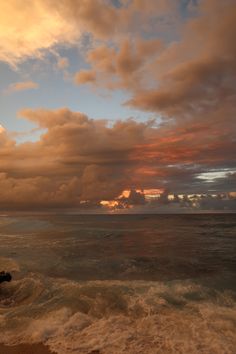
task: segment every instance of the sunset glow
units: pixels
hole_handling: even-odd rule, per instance
[[[100,201],[100,204],[103,206],[110,208],[114,208],[118,206],[119,205],[118,201],[102,201],[104,200]]]
[[[155,201],[160,198],[160,203],[165,204],[168,199],[176,204],[182,198],[175,195],[197,195],[226,194],[236,190],[235,141],[236,128],[235,119],[235,43],[234,36],[236,5],[234,0],[175,1],[149,0],[75,0],[69,1],[33,0],[23,4],[16,0],[0,1],[0,64],[1,80],[0,103],[1,107],[0,134],[0,198],[2,209],[78,209],[95,210],[107,208],[126,208],[135,204],[144,209],[152,202],[152,208],[157,207]],[[233,208],[232,201],[228,207],[222,201],[222,208]]]
[[[236,110],[236,0],[0,0],[0,280],[0,354],[236,354],[236,348]]]

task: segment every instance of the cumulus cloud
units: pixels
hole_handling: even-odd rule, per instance
[[[151,1],[146,3],[135,1],[122,2],[123,6],[118,9],[112,9],[117,16],[117,20],[114,26],[121,35],[117,36],[115,31],[108,33],[107,41],[96,45],[86,53],[86,60],[91,69],[82,70],[76,74],[75,81],[79,84],[92,84],[110,89],[125,89],[131,92],[132,97],[127,104],[143,110],[160,113],[167,117],[188,116],[200,110],[206,111],[214,108],[217,103],[234,99],[235,92],[236,60],[236,50],[234,37],[236,18],[235,1],[229,0],[225,2],[208,0],[190,4],[186,9],[195,8],[185,19],[175,2]],[[176,31],[176,26],[171,26],[171,37],[163,34],[163,30],[158,21],[159,15],[163,19],[162,23],[169,22],[171,17],[176,17],[178,30]],[[134,24],[138,22],[140,26],[138,33]],[[145,19],[140,19],[141,13]],[[149,20],[150,27],[146,26]]]
[[[160,0],[140,1],[120,1],[119,6],[108,0],[64,0],[59,2],[52,0],[34,0],[21,7],[17,0],[11,0],[1,4],[0,25],[0,59],[13,65],[29,57],[40,57],[45,50],[61,44],[76,45],[82,34],[89,32],[94,38],[85,54],[85,60],[89,66],[75,74],[74,80],[78,85],[88,84],[111,90],[122,89],[129,92],[128,105],[157,115],[162,120],[157,127],[153,121],[142,123],[133,120],[119,121],[112,125],[104,120],[94,120],[79,112],[73,112],[66,108],[54,110],[39,109],[35,110],[25,109],[20,112],[20,116],[31,121],[45,130],[38,141],[16,144],[4,129],[0,129],[0,198],[3,207],[13,207],[21,205],[25,207],[60,207],[79,206],[84,200],[95,205],[101,200],[111,200],[120,195],[123,190],[130,189],[133,202],[142,204],[143,198],[137,190],[159,188],[181,193],[207,192],[209,188],[219,191],[235,190],[235,159],[236,109],[235,104],[236,90],[235,1],[206,0],[192,3],[190,7],[186,7],[184,15],[180,10],[187,3]],[[223,178],[213,179],[210,183],[198,177],[206,172],[229,171]],[[68,64],[64,57],[59,65],[64,70]]]
[[[90,33],[95,39],[104,40],[114,39],[127,36],[127,33],[139,33],[142,31],[150,31],[149,27],[153,28],[153,23],[158,23],[163,28],[162,16],[166,15],[168,25],[164,27],[169,27],[169,23],[176,23],[176,6],[171,5],[171,1],[155,0],[150,0],[146,5],[135,0],[128,2],[121,2],[119,7],[114,6],[113,2],[108,0],[64,0],[60,1],[52,0],[34,0],[21,3],[17,0],[0,1],[0,60],[8,63],[13,66],[26,59],[32,57],[41,58],[45,51],[57,46],[73,46],[77,45],[83,33]],[[154,21],[150,24],[150,19],[159,19],[159,21]]]
[[[4,93],[8,94],[13,93],[19,91],[23,91],[33,89],[37,89],[39,87],[38,83],[31,81],[25,81],[21,82],[18,82],[10,84],[4,91]]]
[[[16,65],[18,62],[30,57],[41,57],[42,53],[41,50],[47,49],[59,43],[71,43],[80,36],[79,28],[76,27],[63,16],[55,1],[39,0],[28,1],[23,4],[16,0],[10,0],[8,1],[1,1],[0,10],[0,60],[4,61],[12,65]]]
[[[23,116],[47,130],[38,142],[29,142],[16,145],[14,141],[11,141],[6,132],[1,133],[0,138],[1,147],[0,156],[2,178],[0,184],[0,195],[3,205],[14,205],[13,201],[15,197],[17,205],[21,202],[25,205],[36,205],[38,200],[38,206],[58,206],[79,205],[79,201],[84,200],[98,201],[102,198],[113,198],[122,191],[131,179],[129,175],[129,156],[135,145],[144,140],[150,128],[148,124],[139,124],[133,121],[123,122],[117,122],[112,128],[108,127],[107,122],[89,119],[86,115],[64,109],[54,111],[40,110],[36,111],[26,110],[20,112]],[[32,185],[29,189],[30,193],[24,193],[27,184]]]
[[[151,70],[156,79],[156,86],[148,89],[142,89],[136,91],[134,96],[128,103],[144,110],[161,112],[169,116],[183,116],[191,114],[193,115],[200,110],[206,111],[211,109],[214,111],[217,104],[223,104],[227,106],[227,103],[234,99],[236,93],[234,84],[236,75],[236,51],[235,42],[233,34],[236,30],[236,7],[235,2],[230,0],[226,2],[208,0],[200,2],[199,9],[199,15],[185,24],[183,38],[179,42],[169,46],[152,65]]]
[[[28,1],[23,4],[16,0],[10,0],[6,2],[1,0],[0,9],[0,60],[4,61],[14,66],[19,62],[31,57],[41,58],[44,51],[58,45],[76,45],[83,32],[91,32],[96,37],[106,37],[112,33],[115,27],[114,25],[117,21],[118,9],[102,0],[95,1],[89,0],[63,0],[59,2],[55,0],[36,0]]]
[[[198,178],[199,174],[211,170],[216,171],[234,165],[235,155],[235,147],[232,129],[223,127],[222,120],[217,121],[218,116],[215,117],[215,132],[209,137],[208,130],[208,122],[194,126],[190,123],[176,126],[171,122],[159,127],[154,126],[152,121],[141,124],[133,120],[119,121],[110,126],[106,120],[94,120],[79,112],[73,112],[65,108],[57,110],[34,110],[26,109],[20,112],[21,116],[33,122],[46,130],[41,136],[40,141],[16,144],[3,129],[0,134],[0,162],[1,166],[0,195],[2,208],[33,207],[80,207],[80,203],[84,201],[97,204],[101,200],[112,200],[122,193],[124,189],[165,188],[178,192],[203,192],[209,188],[206,182]],[[211,183],[211,188],[222,190],[234,189],[235,183],[230,174],[222,180]],[[133,191],[131,196],[133,201],[141,203],[143,197]],[[226,185],[230,179],[230,185]]]
[[[4,173],[0,173],[0,182],[1,190],[0,194],[1,200],[1,208],[13,209],[22,209],[34,208],[39,209],[42,207],[46,208],[62,206],[65,207],[72,207],[78,205],[78,197],[75,191],[78,187],[78,180],[76,177],[67,179],[66,181],[60,181],[51,180],[50,178],[41,176],[22,178],[14,178],[10,177]]]
[[[143,82],[146,77],[145,70],[148,64],[160,51],[162,47],[161,41],[157,39],[143,40],[139,38],[135,40],[124,39],[120,42],[118,48],[109,47],[102,45],[88,51],[86,59],[91,66],[91,70],[82,70],[75,74],[75,81],[77,84],[90,83],[110,89],[132,89]]]

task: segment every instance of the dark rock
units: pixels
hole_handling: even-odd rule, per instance
[[[1,272],[0,273],[0,283],[5,282],[10,282],[12,279],[12,277],[10,273],[3,271]]]

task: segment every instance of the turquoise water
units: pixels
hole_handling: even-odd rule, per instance
[[[7,344],[43,342],[60,354],[89,353],[93,350],[98,350],[101,354],[138,353],[225,353],[235,354],[236,341],[236,219],[234,214],[209,214],[205,215],[21,215],[0,216],[0,270],[10,271],[13,276],[13,282],[2,284],[0,290],[0,342]]]

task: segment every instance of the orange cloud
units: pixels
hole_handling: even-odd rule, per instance
[[[158,28],[167,31],[169,27],[176,27],[176,22],[179,22],[178,15],[178,6],[171,1],[155,0],[151,0],[145,3],[134,0],[127,2],[121,1],[120,6],[116,7],[112,1],[102,0],[63,0],[59,1],[53,0],[32,0],[23,5],[17,0],[8,0],[7,2],[2,1],[0,5],[0,60],[8,63],[13,66],[26,59],[34,57],[41,58],[47,51],[56,46],[78,46],[78,43],[84,33],[90,33],[95,39],[116,41],[126,37],[132,33],[138,36],[143,32],[148,33]],[[161,21],[164,15],[168,21]]]
[[[7,89],[4,92],[8,94],[19,91],[29,90],[32,89],[37,89],[39,87],[38,83],[31,81],[25,81],[23,82],[17,82],[9,85]]]
[[[201,110],[206,111],[215,110],[215,105],[222,104],[227,105],[229,100],[235,93],[235,87],[233,83],[236,75],[236,52],[235,41],[232,35],[235,29],[236,17],[236,7],[235,2],[230,0],[223,4],[221,1],[209,1],[200,2],[198,10],[200,15],[189,21],[184,25],[182,39],[178,43],[170,44],[152,64],[150,68],[156,81],[156,85],[151,88],[141,88],[134,93],[134,97],[127,103],[144,110],[159,112],[167,116],[175,117],[192,116]]]
[[[59,57],[57,63],[57,67],[60,69],[65,69],[69,66],[69,62],[68,58],[64,57]]]
[[[77,45],[83,32],[90,32],[97,37],[106,37],[114,32],[114,25],[117,21],[118,11],[114,6],[108,5],[106,1],[78,0],[67,1],[63,0],[59,2],[54,0],[33,0],[26,3],[28,4],[20,4],[18,0],[8,0],[10,1],[0,3],[0,60],[4,61],[14,66],[19,62],[30,57],[35,57],[39,58],[43,56],[44,51],[58,45]]]
[[[94,82],[96,81],[96,73],[93,71],[86,70],[82,70],[76,74],[75,77],[75,82],[78,84],[84,84]]]
[[[3,4],[0,19],[0,59],[14,65],[28,57],[40,57],[43,51],[60,44],[76,45],[84,32],[92,34],[91,48],[84,55],[90,68],[79,72],[74,76],[77,84],[87,83],[110,89],[125,89],[132,96],[126,104],[154,113],[162,120],[157,127],[153,122],[141,123],[133,120],[119,121],[112,126],[103,120],[94,120],[79,112],[73,112],[66,108],[55,110],[22,110],[20,115],[42,128],[44,132],[38,141],[16,144],[4,129],[0,129],[0,198],[3,207],[69,207],[80,207],[82,200],[97,204],[101,200],[112,201],[125,190],[134,191],[131,196],[133,201],[143,203],[143,191],[154,189],[198,192],[210,188],[198,176],[210,171],[230,171],[223,176],[211,182],[211,188],[218,190],[235,190],[235,139],[236,130],[235,119],[236,111],[235,104],[236,50],[234,32],[236,22],[234,1],[207,0],[198,2],[191,17],[177,29],[180,15],[173,1],[155,0],[145,1],[121,1],[121,7],[115,7],[110,1],[74,0],[69,1],[35,0],[22,7],[17,0],[11,0]],[[168,36],[168,22],[173,30],[177,28],[176,36],[170,40]],[[18,89],[23,89],[25,83],[18,83]],[[60,63],[61,68],[66,68],[67,62]],[[160,41],[159,34],[164,34]]]
[[[91,50],[87,54],[87,60],[91,65],[91,70],[82,70],[75,75],[75,82],[79,84],[84,83],[90,83],[95,84],[98,86],[104,86],[109,89],[116,89],[121,88],[130,89],[134,89],[140,82],[145,81],[143,76],[145,72],[146,66],[150,63],[148,62],[159,53],[162,47],[161,41],[156,39],[154,40],[142,40],[138,38],[134,41],[126,39],[119,43],[119,49],[117,50],[111,47],[101,46]]]
[[[6,2],[2,0],[0,7],[0,60],[7,62],[12,65],[16,65],[16,63],[29,57],[41,57],[42,53],[41,50],[49,49],[51,47],[59,43],[72,43],[80,36],[80,29],[67,19],[60,10],[55,1],[39,0],[33,0],[24,4],[21,3],[17,0],[10,0]]]
[[[6,130],[1,129],[0,136],[0,164],[1,168],[0,191],[0,196],[2,208],[59,207],[81,207],[81,202],[86,200],[90,203],[98,203],[102,200],[113,200],[122,194],[123,190],[141,190],[143,195],[147,190],[168,188],[174,191],[182,192],[190,189],[192,193],[209,187],[197,176],[201,173],[212,170],[220,170],[234,165],[235,157],[234,130],[222,122],[222,110],[217,111],[214,116],[214,129],[209,136],[209,127],[213,124],[203,116],[200,122],[194,126],[191,120],[177,126],[173,122],[156,128],[151,122],[141,123],[131,120],[116,122],[112,127],[105,121],[94,120],[79,112],[72,112],[66,108],[53,111],[47,110],[23,110],[21,115],[46,130],[38,141],[16,144],[9,136]],[[235,190],[235,181],[230,174],[226,174],[224,178],[211,184],[220,190]],[[135,194],[131,200],[143,202],[143,197]]]

